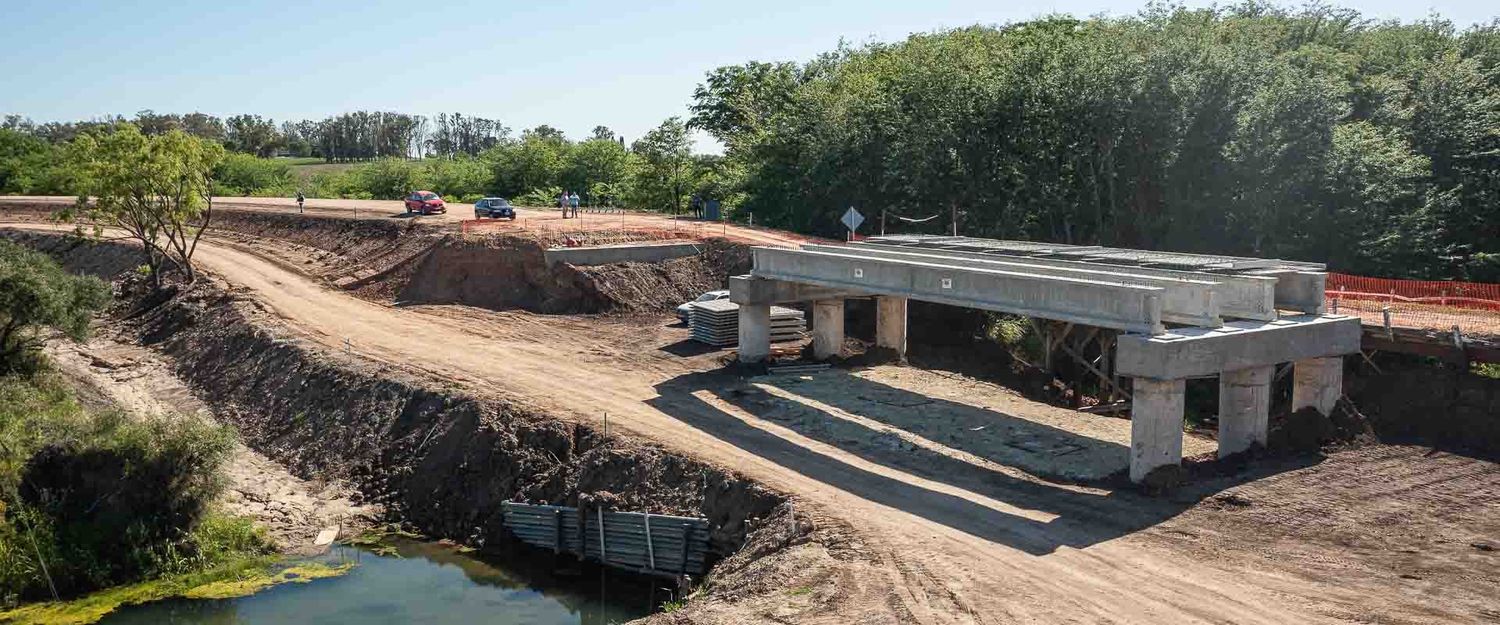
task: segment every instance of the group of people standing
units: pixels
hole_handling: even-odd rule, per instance
[[[575,193],[564,191],[559,196],[558,201],[558,205],[562,213],[563,218],[569,218],[571,208],[571,217],[578,217],[578,213],[580,202],[580,197]]]

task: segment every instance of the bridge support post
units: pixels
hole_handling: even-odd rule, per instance
[[[743,363],[755,363],[767,359],[770,354],[770,304],[740,304],[738,310],[738,360]]]
[[[1248,449],[1255,444],[1265,445],[1267,440],[1271,387],[1275,366],[1263,366],[1220,373],[1219,397],[1219,426],[1218,457],[1222,458]]]
[[[845,335],[844,330],[844,315],[845,307],[843,299],[815,300],[813,307],[813,353],[815,358],[821,360],[839,355],[842,350]]]
[[[1185,384],[1184,379],[1166,380],[1147,378],[1133,378],[1130,472],[1130,481],[1140,483],[1153,469],[1168,465],[1180,465],[1182,457]]]
[[[899,360],[904,361],[906,356],[908,322],[907,318],[908,298],[892,296],[880,296],[875,299],[877,304],[876,325],[876,347],[895,350]]]
[[[1311,406],[1324,415],[1329,415],[1342,394],[1343,372],[1343,362],[1341,357],[1328,357],[1294,361],[1292,407],[1293,412]]]

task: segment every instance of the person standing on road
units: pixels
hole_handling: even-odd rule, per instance
[[[580,199],[576,192],[569,193],[568,201],[573,215],[576,219],[579,215],[579,209]]]
[[[565,189],[560,195],[558,199],[558,205],[561,211],[563,219],[569,218],[568,211],[568,194]]]
[[[304,213],[304,207],[305,197],[302,191],[300,190],[296,194],[296,199],[299,209],[299,214]]]

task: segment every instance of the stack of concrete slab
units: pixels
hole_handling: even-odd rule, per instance
[[[735,345],[738,341],[739,306],[728,299],[694,303],[690,308],[689,323],[691,327],[691,336],[694,340],[717,347]],[[775,342],[797,340],[805,337],[806,323],[804,312],[793,309],[772,305],[770,313],[770,341]]]

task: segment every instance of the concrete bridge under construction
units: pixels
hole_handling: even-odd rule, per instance
[[[876,302],[876,345],[904,356],[907,345],[907,302],[917,300],[1007,313],[1092,329],[1088,336],[1111,336],[1099,362],[1083,364],[1104,380],[1131,377],[1132,435],[1129,477],[1138,482],[1158,467],[1181,464],[1185,379],[1217,375],[1220,381],[1219,456],[1231,455],[1267,441],[1272,382],[1277,364],[1293,363],[1293,410],[1311,406],[1328,415],[1342,392],[1342,356],[1360,352],[1361,324],[1358,318],[1324,314],[1325,267],[1318,263],[943,236],[883,236],[843,245],[804,245],[796,249],[755,247],[752,273],[730,280],[731,300],[739,305],[739,360],[758,363],[770,355],[770,306],[788,302],[811,302],[814,357],[836,356],[844,341],[844,302],[850,297],[873,297]]]

